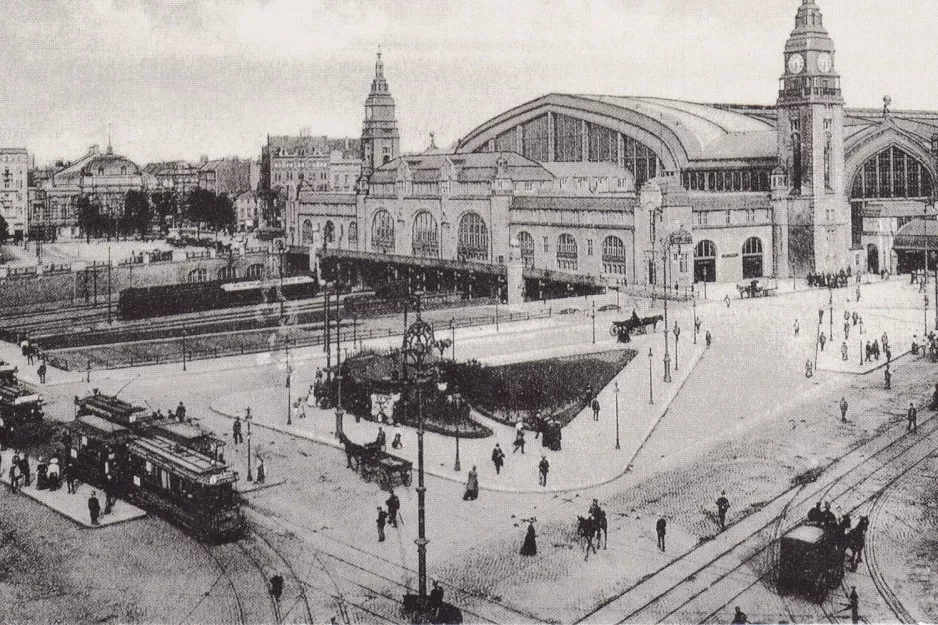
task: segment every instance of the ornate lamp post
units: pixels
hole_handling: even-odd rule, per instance
[[[285,338],[284,346],[285,348],[286,372],[287,405],[287,425],[292,425],[292,400],[291,379],[292,371],[290,362],[289,339]]]
[[[680,333],[680,328],[677,323],[677,321],[675,321],[674,327],[673,331],[675,339],[675,371],[679,370],[678,361],[678,345]]]
[[[251,428],[252,416],[250,406],[246,410],[245,420],[247,427],[247,482],[253,482],[252,464],[251,443]]]
[[[592,300],[592,308],[590,316],[592,320],[592,344],[596,344],[596,320],[595,322],[596,317],[595,300]]]
[[[415,541],[418,553],[418,594],[416,601],[418,609],[427,606],[427,569],[426,554],[428,541],[426,537],[424,463],[424,428],[422,386],[430,379],[428,368],[427,357],[432,353],[435,343],[433,330],[431,326],[420,318],[418,313],[418,318],[405,332],[402,351],[405,365],[413,370],[417,393],[418,421],[418,484],[416,489],[418,497],[418,537]],[[405,604],[413,604],[414,600],[405,598]],[[405,373],[404,385],[408,383]]]
[[[616,381],[614,385],[615,407],[616,429],[616,442],[615,449],[618,450],[620,449],[620,441],[619,418],[619,404],[618,400],[619,392],[619,387]]]
[[[672,381],[670,370],[670,360],[668,334],[668,288],[667,290],[668,281],[667,270],[670,253],[670,247],[669,243],[669,239],[662,240],[663,256],[662,270],[664,287],[663,289],[664,311],[664,329],[663,333],[664,345],[664,354],[663,358],[664,368],[664,382],[668,383]]]
[[[693,309],[693,321],[694,335],[693,342],[696,346],[697,340],[698,328],[696,310],[696,296],[695,285],[692,284],[691,289]]]
[[[665,260],[664,267],[666,273],[671,260],[670,253],[671,246],[676,246],[678,251],[678,257],[681,258],[682,246],[693,244],[693,236],[681,225],[677,231],[671,233],[667,240],[667,256]],[[666,290],[665,303],[665,328],[664,332],[665,340],[665,382],[671,382],[668,350],[667,331],[667,292]],[[675,370],[677,370],[677,340],[680,332],[677,327],[675,320]],[[665,282],[666,288],[669,283],[665,278]]]

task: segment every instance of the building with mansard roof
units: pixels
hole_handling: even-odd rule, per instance
[[[321,194],[301,195],[291,208],[290,235],[295,245],[311,246],[317,257],[334,260],[354,280],[365,267],[371,276],[407,277],[429,288],[469,288],[474,276],[494,276],[488,285],[536,298],[544,283],[660,285],[667,269],[668,283],[685,286],[704,281],[735,281],[770,276],[785,278],[819,272],[893,270],[914,263],[915,249],[897,232],[934,205],[938,130],[938,112],[892,110],[887,97],[882,110],[845,108],[834,45],[816,0],[803,0],[781,56],[777,103],[773,106],[699,103],[653,97],[551,93],[510,109],[473,129],[447,154],[433,146],[423,155],[399,156],[394,104],[379,56],[362,135],[364,171],[356,193],[328,199]],[[507,285],[513,261],[523,266],[521,285]]]

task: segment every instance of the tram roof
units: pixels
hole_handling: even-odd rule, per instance
[[[822,528],[815,526],[801,525],[790,532],[783,538],[805,543],[815,544],[821,541],[824,536],[824,531]]]
[[[228,470],[226,465],[215,462],[211,458],[191,449],[179,445],[163,437],[155,437],[137,439],[130,444],[131,448],[141,455],[166,467],[174,469],[188,478],[203,485],[215,485],[227,483],[233,483],[236,479],[234,472]]]
[[[80,426],[84,426],[108,435],[119,434],[128,430],[122,426],[95,415],[87,415],[77,418],[76,423]]]

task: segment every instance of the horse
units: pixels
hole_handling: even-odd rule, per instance
[[[597,545],[601,534],[603,541],[603,550],[607,549],[608,545],[608,525],[605,511],[600,509],[592,516],[595,526]]]
[[[599,531],[598,524],[593,517],[587,517],[577,516],[577,535],[581,538],[585,539],[586,544],[585,549],[585,560],[588,560],[589,552],[591,548],[595,555],[597,552],[596,546],[593,541],[595,536],[597,543],[599,542]]]
[[[851,554],[850,563],[853,571],[855,571],[862,560],[862,554],[865,544],[865,538],[869,525],[869,521],[868,516],[861,516],[856,526],[845,534],[845,548],[850,550]]]

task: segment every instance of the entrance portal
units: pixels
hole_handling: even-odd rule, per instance
[[[867,249],[867,271],[874,274],[880,273],[878,247],[874,244],[868,244]]]
[[[756,237],[751,237],[745,241],[742,251],[742,277],[745,279],[754,279],[763,277],[763,249],[761,240]]]
[[[714,242],[707,240],[702,240],[695,246],[694,263],[694,282],[716,282],[716,248]]]

